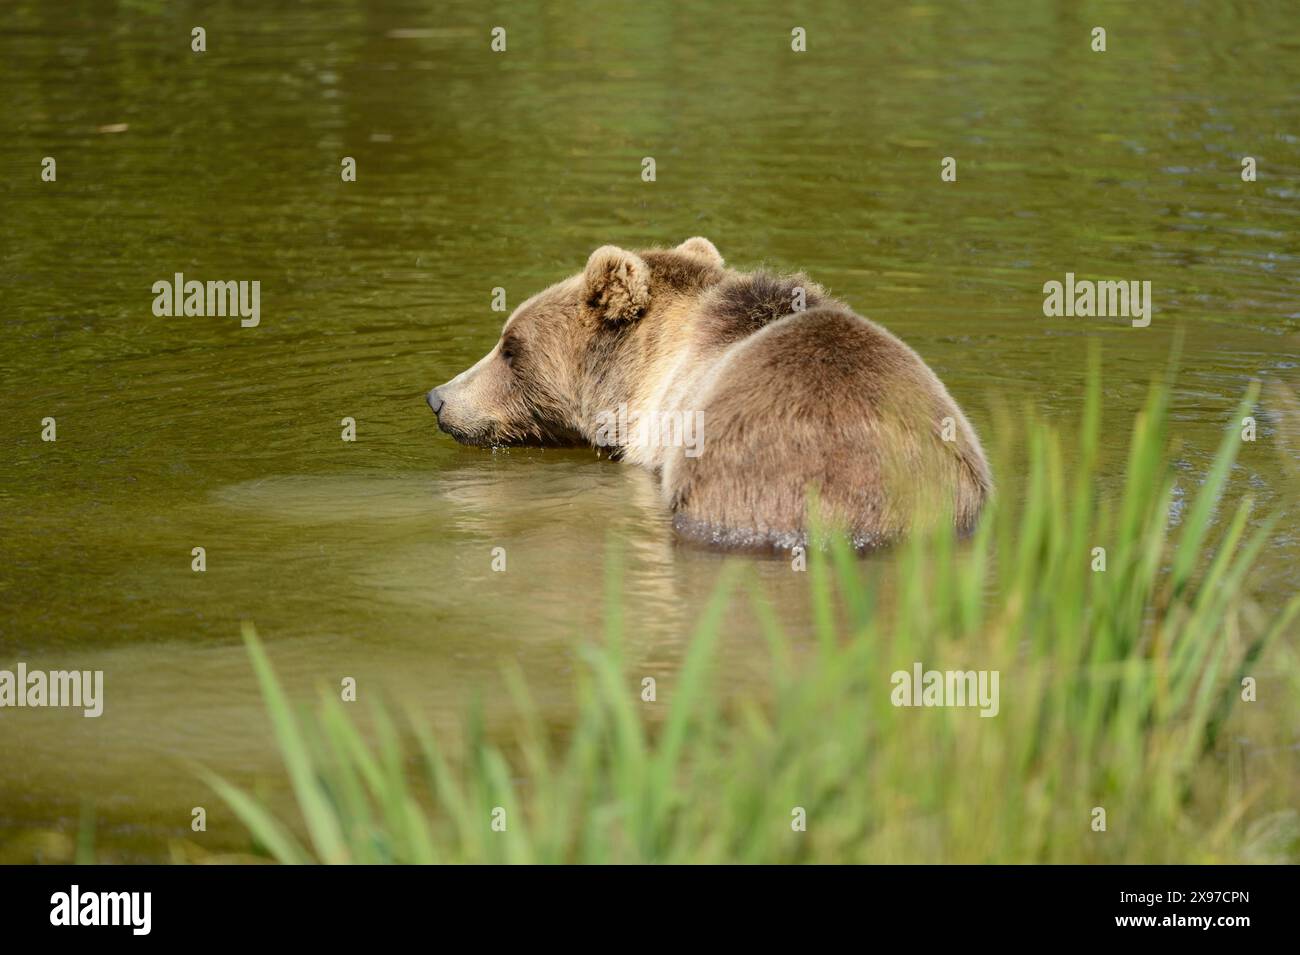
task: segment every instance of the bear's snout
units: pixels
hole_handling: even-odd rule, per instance
[[[460,437],[452,429],[441,414],[446,406],[446,400],[439,386],[432,389],[426,394],[426,401],[435,415],[438,429],[459,441]]]

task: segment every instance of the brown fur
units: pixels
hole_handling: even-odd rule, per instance
[[[675,249],[632,253],[608,245],[595,251],[583,272],[529,299],[508,319],[499,344],[478,364],[429,394],[441,428],[466,444],[597,443],[603,421],[618,407],[702,416],[704,441],[698,457],[684,449],[625,442],[610,451],[656,472],[679,534],[721,546],[783,549],[808,542],[810,492],[816,498],[823,521],[846,532],[860,549],[895,540],[920,521],[949,520],[961,531],[973,526],[992,483],[977,436],[954,401],[920,357],[892,334],[855,314],[802,275],[741,274],[727,269],[712,242],[695,237]],[[793,312],[797,287],[804,288],[806,310]],[[950,418],[956,440],[941,440],[945,418]]]
[[[902,341],[836,304],[780,319],[736,349],[709,392],[704,408],[710,436],[706,454],[693,458],[678,456],[665,484],[679,532],[719,545],[784,548],[807,542],[807,492],[815,492],[826,525],[846,529],[856,547],[866,548],[894,541],[909,528],[918,510],[948,511],[960,530],[971,528],[990,487],[989,475],[970,427],[937,378]],[[951,443],[940,440],[941,420],[952,415],[959,440]],[[737,472],[745,476],[739,483],[728,478]]]
[[[792,313],[797,289],[804,289],[804,307],[811,310],[827,299],[820,288],[802,275],[776,276],[762,270],[749,274],[734,274],[716,285],[700,303],[694,333],[697,340],[725,345],[753,334],[769,323]]]

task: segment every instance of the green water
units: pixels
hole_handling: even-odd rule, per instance
[[[399,698],[447,732],[476,697],[493,733],[512,723],[500,667],[517,661],[557,726],[565,723],[580,645],[599,631],[606,542],[617,539],[625,560],[631,663],[668,686],[721,560],[675,544],[650,476],[581,451],[464,449],[436,431],[423,392],[471,364],[492,345],[504,316],[489,310],[492,288],[505,287],[509,306],[580,267],[595,246],[667,244],[706,234],[734,266],[801,269],[914,346],[945,381],[991,449],[1019,439],[994,427],[994,408],[1034,408],[1068,426],[1078,412],[1088,339],[1100,339],[1105,373],[1107,474],[1122,467],[1128,424],[1180,327],[1185,336],[1172,435],[1188,488],[1203,470],[1248,379],[1264,379],[1257,443],[1244,446],[1233,485],[1287,515],[1263,556],[1251,588],[1270,606],[1295,589],[1300,301],[1298,54],[1295,7],[1281,3],[813,4],[795,13],[730,4],[526,3],[505,11],[473,3],[341,2],[222,5],[210,12],[162,3],[8,2],[0,13],[0,368],[4,375],[0,480],[0,667],[103,669],[106,712],[96,720],[68,710],[0,710],[0,861],[66,855],[84,803],[93,803],[101,858],[164,859],[177,839],[214,853],[247,848],[238,827],[187,766],[197,761],[245,784],[275,776],[277,759],[239,636],[239,621],[253,619],[290,688],[304,696],[355,677],[362,699]],[[1042,284],[1065,277],[1151,281],[1156,312],[1148,329],[1114,318],[1044,318]],[[152,285],[179,272],[200,280],[260,280],[262,320],[154,316]],[[752,568],[794,631],[806,627],[805,577],[772,560]],[[742,685],[763,654],[751,618],[740,605],[728,616],[727,678]],[[209,832],[190,832],[191,807],[208,807]],[[789,51],[793,26],[808,30],[808,53]],[[1094,25],[1108,28],[1108,52],[1089,50]],[[207,29],[207,53],[190,51],[191,27]],[[491,53],[489,32],[506,26],[507,52]],[[957,182],[940,181],[942,157],[958,159]],[[1257,159],[1258,182],[1241,181],[1241,157]],[[357,182],[340,181],[342,157],[357,159]],[[57,181],[41,182],[42,157],[56,158]],[[657,181],[641,181],[642,157],[656,158]],[[43,418],[57,419],[57,442],[41,441]],[[190,570],[195,546],[207,549],[206,573]],[[341,441],[342,418],[356,419],[357,441]],[[507,571],[492,571],[492,548],[505,547]]]

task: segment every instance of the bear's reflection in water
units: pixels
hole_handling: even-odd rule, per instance
[[[723,564],[723,556],[683,545],[675,538],[653,474],[599,458],[591,450],[457,450],[455,463],[429,475],[277,477],[233,486],[220,493],[221,504],[246,520],[294,525],[302,530],[282,558],[291,567],[298,557],[314,559],[324,547],[330,561],[312,569],[313,589],[340,604],[346,626],[363,627],[367,664],[378,666],[387,655],[393,658],[382,680],[394,689],[430,686],[447,679],[451,659],[459,673],[451,682],[464,688],[467,676],[498,674],[502,659],[515,659],[545,674],[571,676],[580,644],[599,639],[606,622],[605,595],[609,561],[618,563],[628,663],[661,673],[674,671]],[[750,562],[795,628],[804,618],[806,580],[785,561],[730,558]],[[743,641],[759,642],[745,597],[735,594],[727,629]]]

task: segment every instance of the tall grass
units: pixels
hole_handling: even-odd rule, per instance
[[[1105,502],[1098,497],[1099,376],[1093,373],[1073,454],[1063,454],[1063,435],[1038,421],[1027,424],[1020,458],[1000,461],[1002,492],[972,539],[920,535],[890,554],[893,574],[837,545],[809,559],[814,640],[808,645],[791,640],[742,563],[728,568],[696,631],[662,719],[649,720],[638,682],[624,667],[619,565],[611,561],[604,641],[585,650],[572,727],[560,735],[547,730],[519,670],[507,674],[518,709],[517,740],[495,746],[471,717],[466,737],[455,745],[377,710],[373,730],[364,736],[340,702],[326,698],[310,713],[290,705],[252,628],[244,634],[296,798],[298,817],[286,824],[265,805],[218,777],[206,777],[245,823],[259,849],[284,862],[846,862],[1173,862],[1296,859],[1295,818],[1278,811],[1297,796],[1294,757],[1279,757],[1243,781],[1222,730],[1241,710],[1241,679],[1269,671],[1271,643],[1298,617],[1300,598],[1266,613],[1248,599],[1248,574],[1275,523],[1252,521],[1249,495],[1219,515],[1240,437],[1234,428],[1256,399],[1251,387],[1199,486],[1176,485],[1167,450],[1168,388],[1157,383],[1134,423],[1122,490]],[[970,708],[906,708],[891,704],[891,674],[919,661],[928,669],[996,670],[1000,675],[1000,712],[989,719]],[[721,618],[735,600],[749,600],[759,624],[752,652],[770,657],[770,677],[761,691],[732,692],[716,667]],[[1105,547],[1105,570],[1095,570],[1097,547]],[[1270,711],[1293,718],[1289,700]]]

